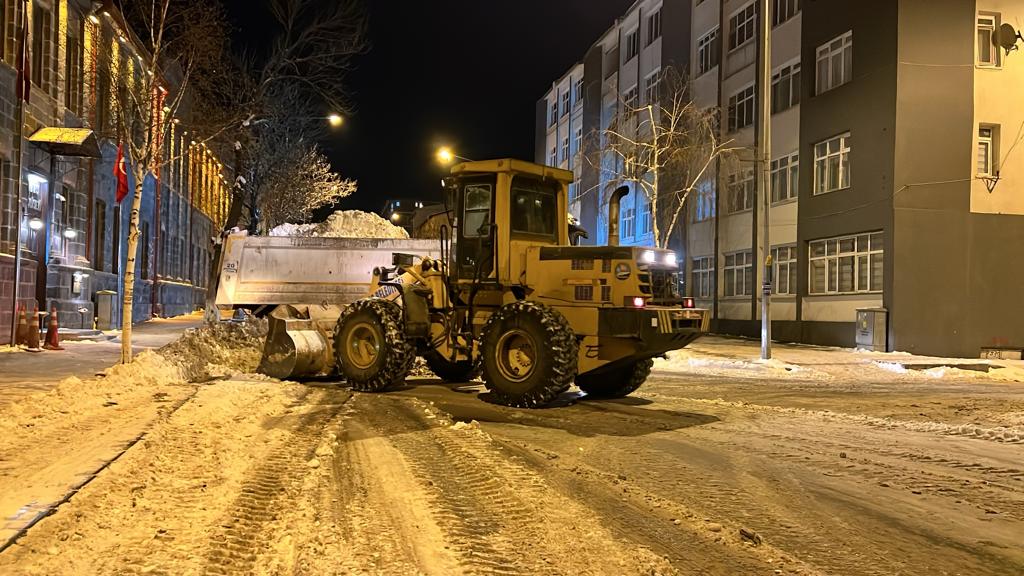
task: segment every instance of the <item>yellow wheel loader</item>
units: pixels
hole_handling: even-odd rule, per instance
[[[677,264],[674,252],[655,248],[618,246],[618,204],[628,190],[620,187],[611,197],[609,246],[570,246],[567,188],[574,176],[571,172],[517,160],[503,159],[458,164],[444,181],[450,227],[441,226],[440,257],[394,254],[391,267],[374,268],[369,297],[344,307],[334,327],[332,352],[338,370],[357,391],[381,391],[402,384],[418,354],[442,380],[465,381],[480,373],[494,401],[513,407],[538,407],[547,404],[574,384],[593,396],[622,397],[636,390],[648,376],[654,358],[687,345],[707,329],[708,314],[677,294]]]

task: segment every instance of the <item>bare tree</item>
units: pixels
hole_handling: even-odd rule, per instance
[[[246,66],[250,83],[247,89],[239,91],[241,97],[238,107],[247,111],[246,120],[239,125],[235,135],[239,172],[243,177],[236,180],[227,229],[239,225],[243,217],[248,216],[250,231],[269,229],[260,219],[260,207],[282,204],[287,198],[265,198],[261,196],[285,193],[283,188],[267,184],[263,179],[280,178],[281,158],[300,158],[310,151],[310,146],[325,136],[328,125],[325,118],[328,113],[346,115],[352,112],[344,82],[354,57],[366,51],[367,16],[359,0],[339,0],[327,4],[314,0],[272,0],[271,9],[280,27],[270,53],[260,66],[251,61]],[[288,192],[288,198],[295,200],[294,192]],[[247,215],[242,205],[249,207]]]
[[[355,192],[356,182],[350,179],[343,179],[333,170],[329,161],[314,145],[302,148],[294,147],[288,157],[278,158],[277,168],[273,170],[261,180],[258,192],[261,232],[265,232],[277,225],[287,222],[301,222],[311,217],[314,210],[334,202]]]
[[[599,172],[602,181],[611,182],[614,188],[624,184],[643,192],[651,207],[653,236],[657,246],[666,247],[683,214],[688,196],[713,176],[716,163],[734,151],[730,140],[723,140],[719,133],[719,110],[714,107],[702,107],[693,102],[686,79],[670,66],[663,71],[657,83],[644,96],[646,103],[638,105],[639,94],[632,94],[629,100],[621,101],[607,128],[597,133],[590,153],[584,154],[585,160]]]
[[[134,180],[128,228],[122,304],[122,363],[130,363],[132,356],[131,343],[136,260],[138,255],[140,210],[145,182],[181,154],[170,154],[168,144],[175,118],[182,109],[195,121],[189,124],[200,141],[214,139],[233,123],[231,109],[217,105],[228,100],[223,94],[231,88],[231,77],[225,56],[227,44],[225,32],[229,28],[218,4],[185,0],[125,0],[117,13],[109,13],[113,39],[100,32],[101,49],[96,51],[92,64],[102,101],[96,103],[101,111],[99,118],[107,118],[105,110],[110,109],[109,120],[100,122],[99,130],[113,133],[122,148]]]

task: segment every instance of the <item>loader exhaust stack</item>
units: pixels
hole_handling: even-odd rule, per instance
[[[609,201],[608,243],[611,246],[618,246],[620,242],[619,229],[619,224],[620,206],[622,197],[629,193],[629,187],[624,185],[619,187],[613,192]]]

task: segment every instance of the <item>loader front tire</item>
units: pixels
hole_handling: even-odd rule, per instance
[[[576,385],[590,396],[604,398],[621,398],[627,396],[639,388],[649,376],[654,363],[652,359],[645,359],[612,370],[602,371],[596,374],[586,374],[577,376]]]
[[[402,310],[394,303],[377,298],[368,298],[354,303],[347,307],[340,316],[335,327],[334,341],[336,364],[339,372],[344,375],[353,390],[364,392],[378,392],[402,384],[410,371],[415,356],[413,347],[406,339],[402,324]]]
[[[481,339],[484,382],[496,403],[514,407],[534,408],[546,405],[571,386],[576,375],[578,366],[578,345],[573,330],[562,314],[544,304],[528,301],[518,301],[503,306],[489,318],[482,331]]]
[[[431,371],[439,378],[445,382],[450,382],[454,383],[471,381],[477,378],[480,374],[481,366],[479,361],[464,360],[453,362],[446,358],[439,352],[433,350],[424,354],[423,357]]]

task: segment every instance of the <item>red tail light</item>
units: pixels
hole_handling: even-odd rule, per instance
[[[645,308],[645,301],[643,297],[636,296],[638,297],[633,297],[631,302],[633,307],[638,308]]]
[[[695,300],[691,297],[684,297],[682,300],[682,307],[686,309],[690,309],[695,308]]]

